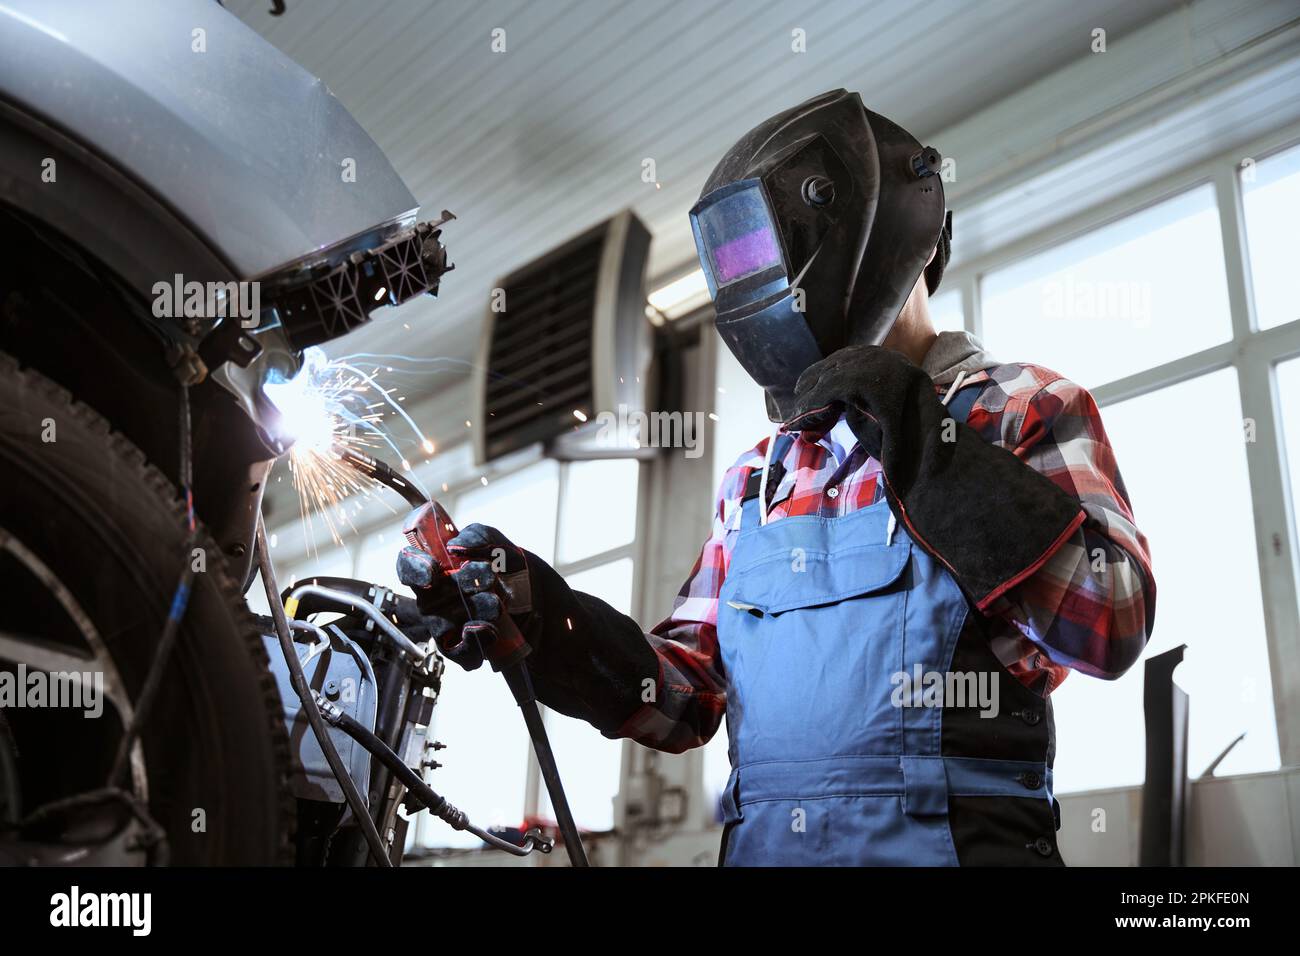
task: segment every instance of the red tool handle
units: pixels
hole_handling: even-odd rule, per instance
[[[444,643],[443,651],[454,654],[472,637],[478,641],[485,657],[496,671],[523,661],[530,649],[517,625],[508,613],[507,595],[499,589],[497,595],[504,611],[496,621],[469,621],[462,630],[459,640],[452,644]],[[446,510],[437,501],[431,501],[411,511],[403,527],[403,532],[409,544],[430,554],[448,576],[465,562],[452,557],[446,544],[457,536],[458,530]]]

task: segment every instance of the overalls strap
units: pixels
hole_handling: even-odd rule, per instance
[[[742,508],[741,529],[747,529],[760,525],[759,497],[763,474],[762,467],[753,470],[748,477],[742,497]],[[795,435],[782,432],[773,436],[774,446],[770,458],[767,491],[770,501],[785,473],[784,460],[794,443]]]
[[[969,385],[960,385],[955,395],[948,399],[946,405],[949,415],[959,423],[966,423],[973,406],[988,383],[987,379],[985,382]]]

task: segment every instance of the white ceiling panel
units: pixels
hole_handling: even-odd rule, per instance
[[[459,217],[443,231],[456,270],[445,278],[441,298],[409,304],[349,336],[344,348],[448,359],[426,382],[431,390],[463,377],[477,349],[480,324],[492,286],[503,275],[623,208],[632,207],[654,234],[651,274],[662,274],[688,262],[694,254],[686,214],[713,164],[732,142],[760,119],[818,93],[839,86],[860,91],[866,104],[924,137],[955,124],[1087,53],[1093,27],[1106,28],[1110,43],[1179,5],[1177,0],[1039,0],[1031,4],[1010,0],[837,2],[650,0],[458,0],[454,2],[289,0],[283,17],[269,16],[270,0],[226,0],[226,7],[325,82],[377,141],[424,206],[426,219],[446,207]],[[642,162],[655,160],[658,184],[642,182]],[[491,52],[491,33],[506,30],[506,53]],[[807,52],[792,52],[794,29],[806,31]]]

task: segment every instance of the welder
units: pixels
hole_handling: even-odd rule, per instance
[[[572,590],[551,567],[492,528],[471,524],[450,545],[459,570],[447,575],[426,552],[408,547],[399,558],[399,575],[415,591],[431,633],[467,668],[483,662],[482,644],[460,639],[464,626],[490,641],[490,622],[509,612],[533,649],[527,663],[541,701],[562,713],[587,720],[605,735],[676,753],[706,743],[726,716],[732,770],[722,797],[723,862],[730,865],[1059,865],[1059,806],[1051,795],[1054,736],[1050,696],[1071,670],[1114,679],[1137,660],[1151,632],[1155,594],[1146,541],[1138,529],[1095,403],[1087,391],[1044,367],[996,360],[967,332],[935,333],[927,306],[947,263],[951,237],[938,152],[840,89],[780,112],[743,136],[715,167],[690,215],[721,338],[764,391],[774,433],[738,457],[721,482],[709,537],[669,616],[649,633],[596,597]],[[989,694],[961,694],[980,682],[994,683]]]

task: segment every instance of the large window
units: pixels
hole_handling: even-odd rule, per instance
[[[610,551],[631,545],[635,536],[636,524],[636,496],[638,481],[638,464],[634,459],[573,462],[565,470],[565,507],[559,532],[558,560],[565,565],[573,565]]]
[[[1300,318],[1300,271],[1296,267],[1296,247],[1295,232],[1300,211],[1300,147],[1294,147],[1257,162],[1247,161],[1242,164],[1240,173],[1254,295],[1255,314],[1260,328],[1272,328]]]
[[[595,595],[623,613],[632,614],[639,465],[635,460],[575,461],[564,465],[558,527],[559,558],[555,566],[573,589]],[[612,828],[614,799],[618,789],[623,743],[606,738],[585,722],[548,710],[545,721],[577,825],[596,831]],[[545,789],[538,795],[542,816],[554,817]]]
[[[991,257],[958,279],[978,286],[979,317],[967,317],[999,358],[1045,365],[1094,390],[1137,518],[1149,540],[1158,592],[1155,627],[1146,658],[1186,643],[1186,656],[1174,679],[1191,694],[1189,771],[1198,776],[1238,735],[1245,735],[1214,772],[1219,775],[1277,769],[1280,761],[1269,638],[1294,641],[1294,598],[1266,600],[1257,528],[1259,516],[1285,523],[1277,476],[1251,472],[1276,468],[1274,457],[1252,454],[1252,443],[1277,443],[1278,435],[1257,433],[1261,423],[1243,404],[1267,400],[1270,391],[1256,379],[1274,373],[1294,490],[1300,429],[1300,361],[1274,363],[1300,350],[1300,341],[1280,327],[1296,323],[1300,287],[1286,250],[1300,197],[1300,150],[1294,149],[1243,167],[1237,182],[1231,157],[1191,178],[1187,189],[1107,222],[1057,230],[1058,239],[1004,264]],[[1141,662],[1115,683],[1074,675],[1054,694],[1059,742],[1055,781],[1060,792],[1140,784],[1145,776]],[[1224,237],[1238,221],[1243,226],[1225,251]]]
[[[955,288],[951,289],[943,288],[929,301],[929,305],[932,321],[936,330],[940,332],[961,330],[964,325],[964,316],[960,289]]]
[[[1156,622],[1147,657],[1186,643],[1188,649],[1175,679],[1191,696],[1188,760],[1191,773],[1199,775],[1240,732],[1247,735],[1217,770],[1219,774],[1272,770],[1279,764],[1241,411],[1235,370],[1225,369],[1104,408],[1104,420],[1140,526],[1150,541],[1158,592]],[[1073,674],[1053,697],[1058,729],[1057,787],[1062,791],[1141,784],[1144,777],[1142,669],[1140,664],[1118,681],[1109,683]]]
[[[449,664],[431,727],[434,736],[448,745],[438,758],[445,766],[434,774],[435,785],[474,819],[491,824],[517,825],[524,819],[529,780],[530,742],[516,705],[502,678],[486,665],[470,673]],[[450,502],[443,502],[459,528],[477,522],[498,528],[515,543],[550,561],[554,547],[559,466],[552,461],[541,461],[506,476],[470,485]],[[478,838],[430,820],[421,813],[420,840],[426,846],[479,846]],[[400,544],[385,542],[375,544],[380,561],[392,565]],[[386,574],[384,566],[363,565],[363,576]]]
[[[1277,368],[1277,384],[1283,418],[1284,447],[1286,452],[1290,497],[1293,508],[1300,508],[1300,358],[1294,358],[1280,364]]]
[[[989,347],[1005,361],[1034,361],[1091,388],[1230,340],[1232,332],[1218,215],[1212,186],[1204,185],[985,275],[981,289],[983,328]]]

